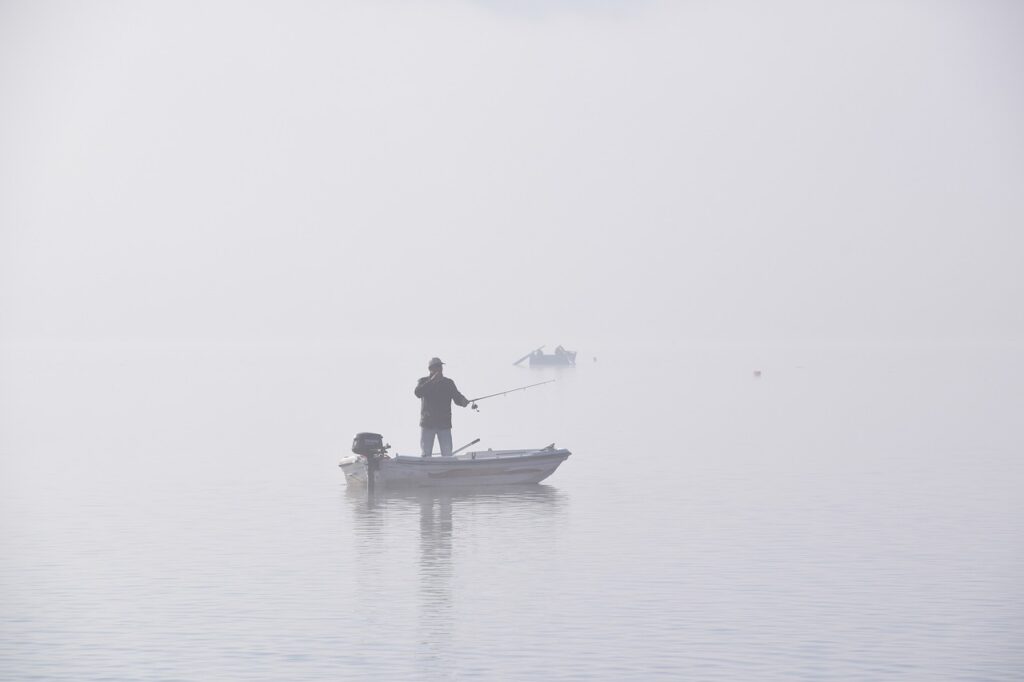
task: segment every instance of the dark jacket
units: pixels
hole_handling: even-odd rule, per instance
[[[459,392],[455,384],[451,379],[443,376],[428,384],[429,377],[420,378],[414,391],[415,395],[421,399],[421,415],[420,426],[425,428],[440,429],[448,429],[452,428],[451,409],[451,402],[463,407],[469,405],[469,400]]]

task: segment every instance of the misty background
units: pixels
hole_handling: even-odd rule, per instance
[[[0,677],[60,679],[338,679],[338,675],[380,679],[1018,679],[1024,666],[1022,575],[1024,350],[1024,5],[1017,2],[503,2],[0,2]],[[347,487],[336,465],[356,431],[379,431],[403,454],[415,454],[419,435],[413,385],[435,354],[469,398],[555,377],[557,382],[455,412],[455,442],[503,449],[563,445],[575,453],[550,480],[529,490],[373,499]],[[580,351],[575,370],[530,370],[510,363],[541,343]]]
[[[1024,158],[1022,85],[1024,9],[1015,2],[721,3],[248,3],[4,2],[0,8],[0,331],[5,341],[327,342],[416,338],[428,357],[451,339],[507,339],[525,350],[540,343],[831,342],[1020,342],[1024,321],[1020,267]]]

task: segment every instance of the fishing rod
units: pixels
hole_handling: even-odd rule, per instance
[[[458,453],[475,444],[479,442],[481,438],[476,438],[476,439],[452,452],[453,456]]]
[[[513,392],[527,389],[529,388],[555,382],[555,378],[550,380],[508,390],[469,400],[471,404],[471,409],[478,410],[476,403],[481,400],[493,397],[504,395]]]

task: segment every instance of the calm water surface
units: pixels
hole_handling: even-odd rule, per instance
[[[0,676],[8,680],[665,679],[1020,680],[1024,675],[1024,429],[1022,355],[1008,350],[703,350],[585,355],[576,371],[512,368],[520,349],[390,349],[7,346],[0,353]],[[446,357],[449,374],[469,396],[552,378],[556,384],[480,403],[481,413],[455,412],[456,446],[480,436],[484,447],[566,446],[574,455],[543,485],[433,493],[383,493],[372,499],[347,487],[336,465],[356,431],[380,430],[400,453],[416,452],[418,405],[411,392],[425,359],[436,352]]]

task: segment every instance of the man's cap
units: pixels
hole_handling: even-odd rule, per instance
[[[444,364],[438,357],[434,357],[430,359],[428,365],[428,369],[436,366],[440,366]]]

